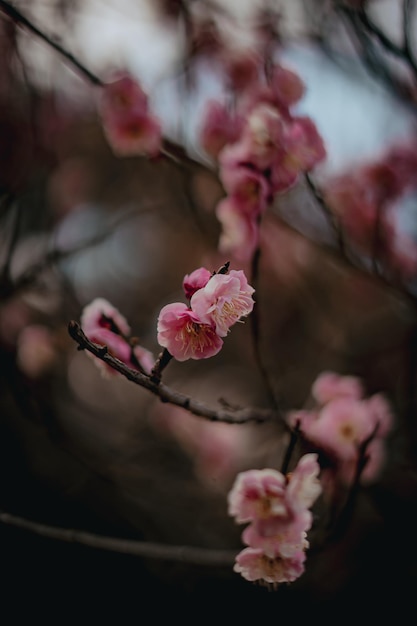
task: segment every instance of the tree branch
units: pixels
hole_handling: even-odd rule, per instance
[[[88,339],[77,322],[71,321],[68,327],[69,334],[79,346],[79,350],[86,350],[110,366],[131,381],[159,397],[161,401],[181,407],[195,415],[213,422],[222,422],[232,424],[240,424],[252,422],[261,423],[282,418],[278,412],[266,409],[248,407],[234,411],[229,411],[221,409],[213,409],[187,395],[183,394],[172,389],[160,382],[156,382],[150,377],[140,372],[130,368],[121,361],[111,355],[107,350],[106,346],[99,346]]]
[[[20,26],[40,38],[61,55],[73,68],[75,70],[81,73],[88,81],[97,86],[102,86],[102,81],[82,64],[70,53],[65,49],[56,41],[46,34],[36,26],[26,17],[10,3],[3,0],[0,0],[0,10]]]
[[[99,535],[79,530],[62,528],[39,523],[4,512],[0,512],[0,523],[27,531],[46,538],[83,545],[91,548],[148,558],[166,560],[187,563],[194,565],[221,566],[232,567],[237,552],[230,550],[220,550],[187,546],[165,545],[156,543],[137,541]]]

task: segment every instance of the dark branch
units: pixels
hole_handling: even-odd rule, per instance
[[[10,3],[3,0],[0,0],[0,10],[9,17],[16,23],[23,28],[27,30],[45,42],[62,56],[75,70],[79,72],[93,84],[97,86],[102,86],[102,81],[82,64],[70,53],[57,42],[37,27],[26,17]]]
[[[40,536],[55,540],[84,545],[91,548],[148,558],[168,560],[196,565],[219,566],[232,566],[236,555],[236,551],[226,550],[209,549],[186,546],[165,545],[98,535],[80,530],[66,529],[47,525],[29,520],[0,511],[0,523],[34,533]]]
[[[78,344],[80,350],[86,350],[113,368],[132,382],[144,388],[159,397],[161,401],[181,407],[195,415],[213,422],[222,422],[232,424],[242,424],[251,422],[260,423],[278,419],[282,417],[277,411],[249,407],[235,411],[229,411],[222,409],[213,409],[201,402],[174,390],[160,382],[156,382],[150,377],[129,367],[109,353],[105,347],[97,345],[88,339],[77,322],[71,321],[68,327],[69,334]]]

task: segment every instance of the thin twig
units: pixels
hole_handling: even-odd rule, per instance
[[[47,35],[10,3],[3,0],[0,0],[0,10],[4,13],[20,26],[40,38],[61,55],[69,64],[75,70],[82,74],[90,82],[96,86],[102,86],[102,81],[94,74],[89,70],[76,58],[51,37]]]
[[[129,218],[139,215],[136,210],[125,212],[112,222],[112,224],[102,232],[79,244],[67,250],[55,248],[47,252],[40,261],[32,265],[13,281],[10,280],[0,284],[0,295],[3,300],[9,298],[26,289],[36,282],[37,278],[47,269],[57,263],[101,243],[108,237],[114,234],[115,228]],[[149,206],[152,209],[154,205]]]
[[[187,563],[194,565],[221,566],[229,567],[233,565],[237,551],[160,544],[99,535],[84,531],[72,529],[67,529],[48,525],[23,518],[4,512],[0,512],[0,523],[24,530],[49,539],[78,544],[91,548],[148,558]]]
[[[343,231],[337,218],[328,206],[322,194],[319,190],[316,184],[309,173],[305,173],[305,179],[310,190],[320,207],[327,220],[335,235],[340,252],[344,255],[346,254],[345,248],[345,244],[343,235]]]
[[[160,398],[162,402],[169,403],[180,407],[198,416],[213,422],[222,422],[232,424],[242,424],[251,422],[260,423],[276,420],[282,416],[277,411],[248,407],[234,411],[229,411],[222,409],[214,409],[195,399],[172,389],[161,382],[156,382],[150,377],[130,368],[121,361],[109,354],[106,347],[97,345],[88,339],[77,322],[71,321],[68,327],[69,334],[79,346],[79,350],[86,350],[110,366],[132,382],[146,389]]]

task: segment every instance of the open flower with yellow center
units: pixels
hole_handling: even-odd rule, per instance
[[[201,322],[214,327],[217,334],[222,338],[227,335],[231,326],[251,312],[254,305],[253,294],[255,290],[248,283],[246,276],[242,270],[232,270],[227,274],[215,274],[207,283],[204,288],[200,289],[192,296],[190,304],[193,311],[198,317]]]
[[[211,357],[218,353],[222,347],[223,341],[212,326],[201,321],[195,313],[183,303],[171,303],[162,308],[159,315],[157,325],[158,341],[161,346],[167,349],[174,358],[179,361],[184,361],[190,359],[202,359]]]

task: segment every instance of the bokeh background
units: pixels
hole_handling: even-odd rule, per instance
[[[165,137],[181,146],[192,159],[178,163],[168,159],[116,158],[106,142],[97,112],[97,90],[46,43],[5,16],[0,5],[0,254],[2,273],[0,304],[0,511],[47,525],[157,544],[240,551],[240,530],[227,515],[227,494],[238,471],[256,467],[280,467],[289,439],[281,424],[214,425],[169,406],[121,377],[103,377],[93,360],[77,350],[66,329],[70,320],[79,320],[84,306],[96,297],[105,297],[124,314],[142,345],[157,356],[156,323],[160,308],[171,301],[183,301],[181,285],[184,275],[203,265],[215,270],[226,261],[217,251],[219,228],[213,209],[224,192],[197,139],[203,103],[223,89],[217,72],[203,61],[197,61],[191,86],[184,77],[185,32],[178,2],[37,0],[13,5],[102,79],[118,68],[128,69],[141,80],[164,124]],[[370,610],[377,620],[389,607],[404,612],[412,605],[417,573],[416,526],[416,280],[392,288],[363,265],[353,266],[339,255],[325,217],[302,181],[267,213],[261,231],[262,252],[256,298],[260,304],[259,363],[250,318],[233,329],[218,357],[202,362],[170,363],[163,382],[212,406],[279,406],[287,410],[309,406],[311,381],[325,368],[362,377],[369,393],[385,392],[397,415],[384,471],[377,483],[360,490],[352,523],[343,538],[322,547],[313,543],[305,574],[293,584],[274,591],[243,581],[228,565],[199,565],[155,558],[142,558],[51,539],[2,523],[0,527],[1,559],[3,566],[2,600],[13,599],[16,614],[30,602],[34,617],[74,610],[83,617],[87,606],[97,618],[115,606],[120,624],[143,619],[145,608],[161,619],[203,618],[211,608],[240,619],[254,609],[259,617],[324,618]],[[227,40],[247,49],[256,44],[254,10],[264,7],[277,30],[277,56],[299,72],[307,88],[298,110],[313,117],[326,143],[328,157],[316,172],[317,182],[373,157],[415,133],[415,76],[399,58],[381,57],[408,88],[401,93],[395,83],[369,70],[334,2],[224,2],[189,2],[203,16],[215,14]],[[402,34],[400,2],[373,1],[368,8],[394,42]],[[416,197],[410,196],[402,208],[404,229],[417,238]],[[411,17],[411,32],[415,32],[417,9]]]

